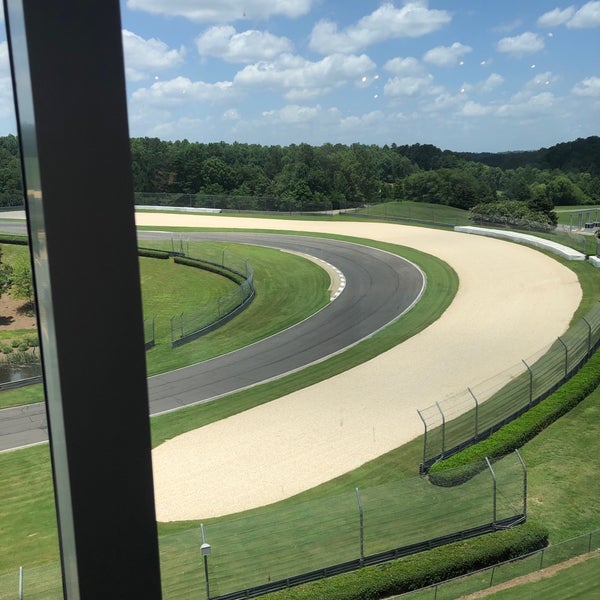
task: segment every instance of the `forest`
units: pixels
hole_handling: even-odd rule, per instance
[[[600,204],[600,137],[592,136],[533,151],[493,153],[469,153],[444,150],[429,144],[396,145],[332,144],[313,146],[303,143],[286,146],[267,146],[239,143],[199,143],[186,140],[168,141],[148,137],[131,139],[132,167],[137,204],[202,205],[250,210],[289,211],[312,211],[350,208],[387,202],[408,200],[446,205],[471,211],[477,214],[505,213],[549,223],[555,222],[554,206]],[[22,198],[18,140],[15,135],[0,137],[0,207],[22,205]]]

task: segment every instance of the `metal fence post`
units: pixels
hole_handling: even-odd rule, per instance
[[[497,483],[496,476],[493,470],[490,462],[487,456],[485,459],[493,480],[493,519],[492,523],[495,523],[497,519]]]
[[[557,339],[563,346],[565,350],[565,374],[564,376],[566,377],[568,373],[568,348],[564,341],[562,340],[560,336]]]
[[[586,324],[588,328],[588,347],[587,351],[588,355],[591,350],[591,346],[592,328],[591,324],[589,323],[585,317],[582,317],[582,319]]]
[[[525,464],[517,448],[515,452],[522,466],[524,475],[523,478],[523,514],[525,518],[527,515],[527,469]]]
[[[436,400],[436,405],[442,417],[442,441],[441,456],[443,457],[445,450],[445,416],[438,402]]]
[[[360,561],[362,566],[364,559],[364,516],[360,493],[358,487],[355,488],[356,493],[359,511],[359,517],[360,539]]]
[[[478,401],[475,395],[469,387],[467,389],[471,395],[475,403],[475,436],[479,435],[478,434],[478,414],[479,406]]]
[[[428,430],[427,429],[427,424],[420,410],[417,409],[417,412],[423,423],[424,427],[424,432],[423,453],[423,457],[422,461],[423,469],[425,464],[426,458],[427,435]]]
[[[529,373],[529,377],[530,381],[529,386],[529,402],[530,406],[532,404],[533,396],[533,374],[532,370],[525,360],[521,360],[527,369]]]
[[[23,600],[23,566],[20,566],[19,571],[19,581],[18,596],[19,600]]]

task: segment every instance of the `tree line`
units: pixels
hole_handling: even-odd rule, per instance
[[[283,211],[307,211],[341,209],[383,202],[409,200],[442,204],[468,210],[498,204],[506,211],[517,202],[521,214],[525,209],[538,218],[552,219],[552,208],[558,205],[600,204],[600,137],[593,136],[530,152],[486,153],[461,153],[441,149],[429,144],[398,145],[330,144],[315,146],[303,143],[286,146],[233,143],[199,143],[186,140],[168,141],[148,137],[131,139],[132,167],[135,191],[142,195],[209,196],[223,208],[230,207]],[[17,137],[10,135],[0,139],[0,207],[22,203]]]

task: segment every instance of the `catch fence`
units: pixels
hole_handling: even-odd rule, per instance
[[[170,600],[209,597],[213,600],[231,600],[258,596],[282,588],[384,562],[520,523],[525,519],[525,469],[516,452],[489,466],[484,464],[477,475],[458,487],[435,487],[425,478],[414,476],[379,485],[352,488],[301,502],[291,500],[229,516],[207,520],[202,525],[159,536],[163,599]],[[60,597],[60,569],[55,564],[24,569],[23,586],[25,600],[42,600]],[[19,566],[17,562],[13,571],[0,576],[0,598],[17,597]],[[211,553],[204,557],[200,549],[203,542],[210,544]]]
[[[578,371],[600,345],[600,303],[598,303],[588,313],[552,344],[489,380],[467,389],[463,392],[418,411],[425,428],[422,460],[420,471],[424,474],[438,460],[446,458],[467,447],[488,437],[502,426],[510,422],[546,398]]]
[[[546,569],[574,558],[587,555],[597,563],[600,562],[600,529],[568,540],[551,545],[543,549],[525,555],[472,573],[468,575],[455,578],[415,591],[399,595],[389,600],[455,600],[490,588],[529,574]],[[590,581],[590,588],[599,583]]]
[[[172,347],[176,347],[193,340],[221,326],[245,309],[254,297],[255,293],[253,271],[247,260],[242,259],[226,249],[205,248],[201,243],[196,246],[196,255],[191,255],[188,248],[187,253],[182,257],[175,257],[176,262],[210,270],[216,270],[229,277],[238,284],[237,288],[228,293],[218,297],[214,303],[198,307],[193,311],[184,312],[171,318],[170,326]]]

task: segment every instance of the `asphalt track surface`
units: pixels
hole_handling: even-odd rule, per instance
[[[189,232],[184,236],[191,241],[222,241],[260,245],[300,253],[325,261],[340,271],[345,279],[345,289],[327,306],[309,318],[282,332],[246,347],[207,361],[148,378],[150,414],[154,415],[219,398],[280,377],[326,359],[371,336],[401,316],[417,302],[425,287],[424,275],[415,265],[396,255],[359,244],[325,238],[279,234],[262,234],[239,232]],[[46,415],[43,403],[0,410],[0,452],[43,442],[48,439]],[[172,240],[171,232],[138,232],[138,242],[156,240]],[[0,230],[16,233],[25,233],[24,224],[8,222],[0,223]]]

